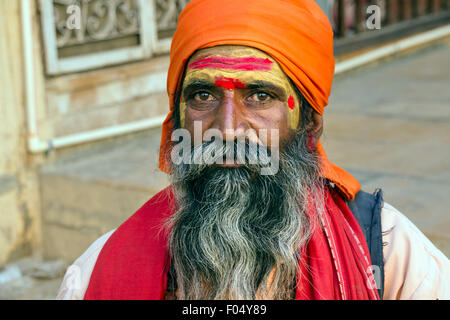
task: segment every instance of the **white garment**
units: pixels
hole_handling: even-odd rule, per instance
[[[383,242],[387,244],[383,247],[385,282],[385,287],[383,299],[388,300],[433,299],[450,300],[450,261],[441,251],[437,249],[425,235],[405,216],[386,202],[381,212],[382,231],[391,231],[383,233]],[[112,230],[95,241],[69,268],[63,280],[57,299],[83,299],[85,293],[98,256],[104,244],[115,230]]]

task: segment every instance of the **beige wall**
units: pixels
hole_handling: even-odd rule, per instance
[[[163,115],[168,111],[168,98],[165,91],[166,81],[165,75],[169,65],[168,55],[144,61],[76,74],[64,75],[47,79],[46,84],[46,105],[47,114],[41,124],[51,129],[54,137],[59,137],[140,120]]]
[[[0,265],[6,261],[30,253],[34,249],[38,249],[40,241],[40,215],[37,177],[29,162],[26,151],[26,129],[24,99],[24,90],[20,16],[20,1],[0,1]]]
[[[42,39],[40,18],[37,8],[38,1],[31,1],[33,38],[34,73],[36,125],[40,140],[45,141],[55,138],[163,115],[167,112],[168,100],[165,90],[166,80],[164,75],[167,71],[169,63],[168,55],[96,70],[48,77],[45,72],[44,45]],[[49,163],[57,161],[64,155],[79,150],[80,145],[52,152],[48,155],[41,154],[35,155],[29,153],[27,146],[27,123],[24,54],[22,45],[21,10],[21,0],[0,0],[0,266],[8,261],[43,249],[42,230],[42,182],[39,178],[39,169]],[[90,145],[81,147],[89,149]]]

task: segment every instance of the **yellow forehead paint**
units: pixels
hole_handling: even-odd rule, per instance
[[[285,92],[287,97],[286,102],[288,109],[288,126],[292,129],[296,130],[299,120],[300,106],[297,95],[293,86],[276,61],[262,51],[249,47],[245,48],[237,46],[221,46],[204,49],[194,55],[189,62],[183,84],[183,91],[186,84],[190,83],[192,79],[199,80],[203,80],[230,89],[241,88],[245,88],[244,83],[248,83],[260,80],[273,83],[282,88]],[[183,99],[180,104],[180,116],[181,126],[184,127],[185,123],[186,101]]]

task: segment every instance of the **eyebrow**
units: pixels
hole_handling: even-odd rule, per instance
[[[256,80],[245,85],[246,89],[254,90],[261,89],[269,89],[277,92],[282,98],[286,98],[286,92],[282,87],[277,85],[272,82],[261,80]],[[213,90],[218,87],[216,84],[209,81],[198,79],[193,79],[187,84],[182,93],[184,95],[189,92],[202,89],[205,90]]]
[[[201,89],[210,90],[214,89],[216,86],[212,83],[208,81],[204,80],[197,79],[190,81],[186,86],[183,91],[183,94],[187,93],[185,92],[190,92],[192,91]]]
[[[277,85],[272,82],[265,81],[263,80],[257,80],[246,85],[246,88],[253,90],[260,89],[270,89],[277,92],[282,98],[286,98],[286,93],[284,89],[282,87]]]
[[[258,89],[267,88],[276,90],[283,91],[282,87],[278,86],[272,82],[270,82],[262,80],[257,80],[250,83],[245,86],[249,89]]]

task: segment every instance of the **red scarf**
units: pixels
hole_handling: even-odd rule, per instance
[[[160,231],[165,219],[173,212],[173,195],[169,187],[156,195],[116,230],[106,242],[99,255],[90,280],[84,299],[89,300],[141,300],[145,299],[154,300],[165,299],[169,261],[167,246],[167,234]],[[356,300],[361,299],[379,299],[378,293],[373,283],[369,251],[360,228],[348,206],[337,192],[325,188],[326,208],[320,216],[315,218],[316,227],[308,244],[303,250],[298,277],[299,281],[295,295],[296,299]]]

